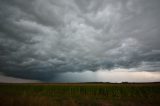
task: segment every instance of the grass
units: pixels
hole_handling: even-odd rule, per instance
[[[160,106],[160,83],[136,84],[102,84],[97,83],[95,84],[0,84],[0,106]]]

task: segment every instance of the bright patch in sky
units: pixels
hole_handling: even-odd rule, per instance
[[[151,72],[141,71],[137,71],[126,69],[116,69],[112,70],[99,70],[95,72],[90,71],[78,72],[68,72],[61,74],[60,75],[57,81],[60,82],[66,81],[67,82],[119,82],[117,83],[124,82],[155,82],[160,81],[160,72]]]

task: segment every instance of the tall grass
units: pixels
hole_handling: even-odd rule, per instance
[[[160,104],[159,97],[160,99],[160,84],[1,84],[0,87],[0,106],[53,106],[83,106],[87,105],[92,106],[98,106],[104,104],[110,104],[120,106],[136,105],[145,106],[159,106]]]

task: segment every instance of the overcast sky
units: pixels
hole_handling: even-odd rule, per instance
[[[108,81],[113,81],[120,80],[121,77],[118,78],[114,72],[124,72],[125,69],[124,77],[126,81],[136,81],[130,79],[126,73],[131,72],[131,73],[136,72],[140,73],[133,76],[141,74],[142,80],[135,80],[138,81],[151,81],[152,78],[158,78],[153,75],[153,77],[144,77],[147,73],[155,73],[160,76],[160,13],[160,0],[0,0],[0,68],[1,76],[10,79],[10,77],[21,79],[49,82],[62,81],[60,82],[74,80],[74,76],[79,76],[77,82],[82,80],[81,74],[85,74],[91,77],[95,77],[100,72],[105,72],[106,77],[115,75],[112,79],[108,79]],[[107,79],[102,79],[86,80],[87,81],[107,81]],[[88,73],[94,73],[93,76]],[[160,81],[160,79],[153,80],[156,81]],[[107,72],[113,73],[111,75]],[[2,79],[0,76],[0,83]]]

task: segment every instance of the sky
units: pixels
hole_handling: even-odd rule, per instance
[[[121,82],[125,81],[132,82],[149,82],[160,81],[160,20],[159,22],[160,16],[159,12],[160,10],[160,0],[0,0],[0,82]]]

